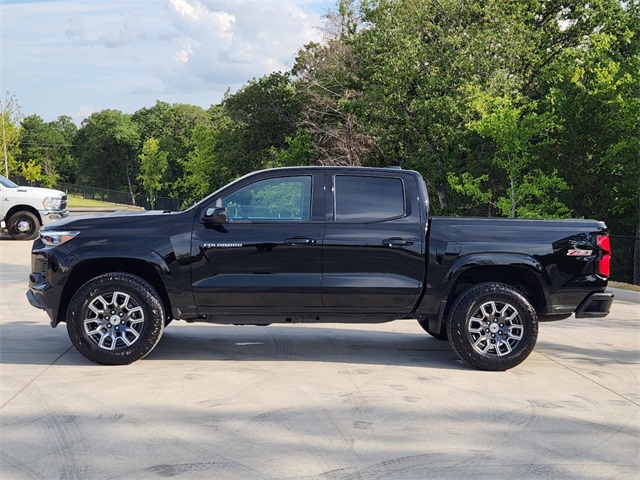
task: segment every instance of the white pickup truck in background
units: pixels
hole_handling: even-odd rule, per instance
[[[0,230],[7,230],[11,237],[16,240],[31,240],[37,237],[39,228],[54,221],[68,216],[67,201],[67,195],[62,191],[44,188],[19,186],[0,174]]]

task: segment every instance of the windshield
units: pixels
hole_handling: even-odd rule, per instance
[[[1,175],[0,176],[0,184],[5,187],[10,188],[16,188],[19,186],[5,177]]]

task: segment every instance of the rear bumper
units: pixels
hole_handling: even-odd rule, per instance
[[[597,318],[606,317],[609,313],[614,298],[614,294],[610,292],[596,292],[598,293],[593,293],[587,296],[575,311],[575,318]]]

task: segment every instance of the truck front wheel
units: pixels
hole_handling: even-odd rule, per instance
[[[467,289],[457,298],[452,307],[447,322],[447,333],[454,350],[463,361],[472,366],[483,370],[500,371],[512,368],[524,361],[532,351],[536,343],[538,330],[537,315],[530,302],[517,290],[507,285],[498,283],[482,283]]]
[[[9,235],[15,240],[31,240],[37,237],[41,224],[37,216],[31,212],[26,210],[24,211],[19,211],[12,214],[7,223]]]
[[[74,294],[67,311],[67,331],[72,342],[79,352],[90,360],[99,364],[116,365],[129,364],[146,356],[157,344],[164,330],[165,318],[164,309],[158,294],[150,284],[141,278],[127,273],[116,272],[100,275],[87,282]]]

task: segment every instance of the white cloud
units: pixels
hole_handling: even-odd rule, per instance
[[[79,119],[97,110],[113,108],[131,112],[160,100],[195,104],[205,107],[220,100],[227,86],[234,90],[253,78],[290,67],[297,50],[313,39],[317,40],[322,36],[315,27],[322,23],[320,10],[326,6],[325,0],[224,1],[212,0],[132,0],[72,1],[33,0],[29,2],[3,2],[0,30],[3,53],[0,68],[0,90],[16,94],[25,115],[38,114],[49,121],[64,113]]]
[[[93,113],[97,111],[95,107],[91,105],[81,105],[70,115],[74,122],[79,124],[83,120],[88,117]]]
[[[82,42],[84,39],[84,28],[81,19],[77,16],[73,16],[68,19],[68,27],[65,33],[68,38],[73,42]]]
[[[241,1],[232,2],[220,1],[208,2],[197,0],[170,0],[173,27],[184,44],[191,46],[187,52],[181,44],[173,57],[184,76],[191,77],[191,88],[204,88],[212,84],[237,85],[275,70],[283,70],[290,66],[297,50],[312,39],[318,39],[320,34],[316,28],[321,22],[320,14],[305,12],[292,1],[267,2]],[[165,71],[159,73],[170,89],[176,88],[174,72],[167,76]]]
[[[174,59],[179,63],[186,63],[189,61],[190,57],[193,53],[193,49],[191,44],[187,42],[181,50],[174,55]]]
[[[197,21],[198,17],[195,11],[195,7],[187,2],[186,0],[170,0],[170,4],[177,13],[186,18],[188,18],[193,21]]]
[[[105,47],[110,48],[119,48],[121,47],[135,44],[138,40],[143,40],[146,38],[146,34],[141,31],[139,25],[137,18],[133,15],[128,14],[124,14],[124,19],[122,25],[118,31],[108,31],[100,36],[100,40]]]

